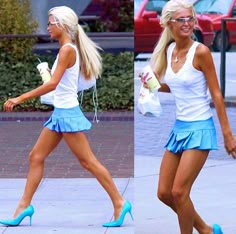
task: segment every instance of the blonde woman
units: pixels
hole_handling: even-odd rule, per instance
[[[192,234],[194,227],[200,234],[222,234],[223,232],[220,226],[216,224],[210,225],[206,224],[196,211],[190,197],[191,188],[194,182],[202,168],[208,156],[210,150],[217,150],[216,132],[212,117],[212,112],[210,106],[209,90],[217,112],[224,139],[226,152],[236,158],[236,140],[232,133],[226,113],[224,103],[218,83],[214,65],[210,50],[203,44],[193,41],[191,37],[196,21],[196,14],[191,4],[180,0],[171,0],[166,3],[163,9],[160,21],[163,28],[163,32],[155,48],[151,58],[151,65],[153,70],[161,82],[160,92],[171,92],[175,98],[176,106],[176,121],[170,134],[160,168],[160,173],[158,187],[158,198],[177,213],[181,234]]]
[[[34,194],[43,176],[44,162],[47,157],[55,148],[63,138],[70,149],[83,167],[93,174],[106,191],[110,197],[114,207],[114,221],[102,225],[106,227],[114,227],[122,225],[126,214],[131,212],[131,204],[123,198],[117,189],[108,170],[96,159],[83,132],[91,128],[91,124],[85,117],[80,109],[77,97],[77,89],[80,66],[86,79],[90,79],[92,76],[99,77],[101,72],[101,59],[97,45],[88,38],[82,28],[78,23],[78,18],[73,10],[64,6],[50,9],[48,15],[48,31],[52,39],[57,39],[60,47],[59,52],[51,71],[52,76],[50,81],[33,90],[23,94],[18,97],[7,100],[4,106],[4,111],[12,111],[14,106],[19,104],[29,99],[40,96],[54,90],[54,110],[50,118],[44,125],[44,127],[38,139],[29,156],[29,170],[26,184],[24,192],[12,220],[0,220],[3,225],[14,226],[19,225],[24,218],[29,216],[31,225],[31,219],[34,213],[34,207],[30,204]]]

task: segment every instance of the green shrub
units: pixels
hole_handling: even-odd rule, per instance
[[[99,105],[98,109],[99,111],[110,110],[133,110],[134,91],[133,80],[133,52],[125,52],[115,55],[107,53],[102,54],[103,60],[103,69],[102,78],[97,81],[97,85]],[[17,96],[34,88],[35,88],[41,84],[41,79],[36,68],[38,61],[36,55],[30,54],[24,61],[20,60],[17,62],[12,62],[4,52],[0,53],[0,80],[1,78],[0,87],[0,108],[2,109],[3,104],[7,98]],[[25,102],[15,109],[21,111],[28,111],[39,110],[43,111],[53,109],[49,106],[41,105],[38,98]],[[93,111],[92,90],[84,91],[84,98],[82,107],[84,111]],[[40,60],[49,62],[50,68],[55,58],[52,56],[40,56]]]
[[[103,55],[103,71],[102,78],[97,81],[98,98],[99,106],[99,110],[133,110],[134,102],[134,95],[133,62],[133,52],[123,52],[118,55],[114,56],[114,55],[108,53]],[[84,91],[84,102],[86,106],[82,105],[85,111],[91,110],[93,106],[92,99],[92,90]]]
[[[37,30],[37,22],[32,18],[30,2],[29,0],[0,0],[0,34],[31,34]],[[9,53],[11,54],[10,59],[13,60],[25,59],[31,51],[34,44],[37,38],[0,38],[0,52],[5,53],[7,57]]]

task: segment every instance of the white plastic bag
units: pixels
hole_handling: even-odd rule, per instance
[[[51,105],[53,106],[54,98],[54,91],[52,91],[50,92],[45,94],[41,96],[40,97],[40,101],[42,104]]]
[[[78,82],[77,90],[78,92],[81,91],[89,89],[96,85],[96,79],[93,75],[89,80],[87,78],[86,80],[82,72],[81,73],[81,69],[80,72]]]
[[[95,120],[98,124],[99,121],[97,116],[98,100],[97,93],[96,80],[95,76],[92,76],[89,80],[85,78],[81,70],[80,71],[77,87],[77,92],[79,92],[79,100],[80,106],[82,106],[83,100],[84,91],[89,89],[93,89],[92,100],[93,100],[94,108],[94,114],[93,123]]]
[[[161,115],[162,111],[162,109],[157,91],[153,92],[143,86],[143,84],[142,83],[139,95],[137,104],[137,108],[139,113],[145,116],[153,116],[158,117]]]

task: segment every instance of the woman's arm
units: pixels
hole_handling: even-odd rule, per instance
[[[206,78],[210,93],[216,109],[217,114],[220,124],[224,140],[225,147],[228,154],[232,154],[233,157],[236,158],[236,139],[235,139],[231,130],[226,111],[223,97],[222,96],[218,82],[214,64],[211,53],[208,47],[205,46],[201,44],[197,48],[196,53],[196,57],[194,60],[193,65],[196,69],[201,70],[204,74]]]
[[[14,106],[19,104],[29,99],[35,98],[47,93],[55,89],[58,84],[66,69],[72,65],[75,61],[75,54],[74,49],[68,46],[69,47],[64,47],[60,49],[59,54],[58,63],[54,73],[52,77],[49,81],[38,87],[15,98],[13,98],[9,99],[5,102],[3,107],[4,111],[12,111]],[[74,56],[74,61],[73,59]]]
[[[170,89],[168,85],[165,83],[160,83],[161,87],[156,91],[161,92],[163,92],[170,93]],[[143,84],[145,88],[149,89],[149,85],[145,82]]]
[[[158,92],[163,92],[170,93],[171,92],[169,86],[165,83],[160,83],[161,86],[158,90]]]

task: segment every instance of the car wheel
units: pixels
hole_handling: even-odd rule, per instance
[[[221,31],[218,31],[215,36],[215,39],[214,39],[212,47],[214,51],[219,51],[221,50],[222,42],[222,38]],[[228,39],[228,34],[226,34],[226,45],[225,47],[227,52],[230,48],[230,47]]]
[[[195,41],[201,42],[202,43],[203,42],[202,37],[202,35],[200,31],[196,30],[194,30],[192,35],[192,39]]]

